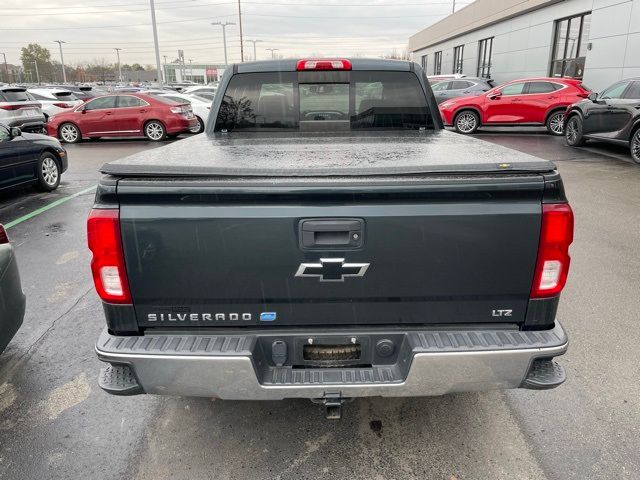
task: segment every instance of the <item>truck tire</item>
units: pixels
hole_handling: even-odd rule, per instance
[[[58,160],[55,155],[49,152],[45,152],[41,154],[38,163],[38,185],[41,190],[48,191],[52,191],[58,188],[60,181],[60,165]]]
[[[582,120],[580,116],[576,114],[569,117],[565,131],[565,137],[567,145],[574,147],[578,147],[584,145],[585,141],[582,133],[583,129]]]
[[[82,139],[81,133],[78,127],[72,123],[68,122],[61,125],[58,130],[58,135],[59,139],[65,143],[77,143]]]
[[[144,133],[146,138],[152,141],[157,142],[164,140],[166,137],[166,130],[162,122],[155,120],[151,120],[145,124],[144,129]]]
[[[457,114],[454,120],[454,125],[455,129],[458,133],[465,134],[474,134],[480,125],[480,119],[477,113],[468,109]]]
[[[630,143],[631,158],[635,163],[640,164],[640,127],[637,127],[632,135]]]
[[[546,128],[548,132],[552,135],[557,136],[562,136],[564,133],[564,110],[556,110],[558,111],[551,112],[548,117],[546,123]]]

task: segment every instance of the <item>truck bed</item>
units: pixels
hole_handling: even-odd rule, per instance
[[[273,134],[248,133],[216,136],[198,135],[163,147],[161,156],[153,149],[102,165],[101,173],[124,177],[192,177],[205,176],[236,177],[317,177],[384,176],[447,173],[482,174],[508,171],[532,173],[550,172],[555,168],[553,163],[480,140],[455,134],[444,130],[398,132],[355,132],[340,134]]]

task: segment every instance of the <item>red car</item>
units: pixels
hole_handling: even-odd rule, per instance
[[[474,133],[480,126],[545,126],[551,135],[563,135],[564,112],[568,106],[588,96],[590,92],[579,80],[566,78],[532,78],[521,80],[515,80],[496,87],[478,96],[453,98],[439,105],[441,115],[445,126],[454,126],[459,133],[468,134]]]
[[[48,135],[56,137],[67,143],[75,143],[85,138],[143,136],[153,141],[160,141],[168,137],[178,135],[196,126],[198,122],[189,103],[182,104],[160,97],[139,93],[105,95],[94,98],[71,110],[50,117],[46,125]]]

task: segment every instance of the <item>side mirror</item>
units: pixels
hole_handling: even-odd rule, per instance
[[[590,100],[595,103],[597,101],[598,95],[597,93],[593,92],[586,97]]]
[[[12,139],[18,137],[22,136],[22,132],[20,128],[16,127],[12,127],[10,130],[10,135]]]
[[[500,91],[495,91],[488,97],[492,100],[493,100],[501,98],[502,94],[502,92]]]

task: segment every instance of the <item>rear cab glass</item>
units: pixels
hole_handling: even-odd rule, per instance
[[[225,92],[215,126],[215,131],[293,131],[344,131],[364,129],[434,129],[434,124],[424,91],[414,72],[378,71],[310,71],[306,72],[279,72],[238,74],[233,76]]]

